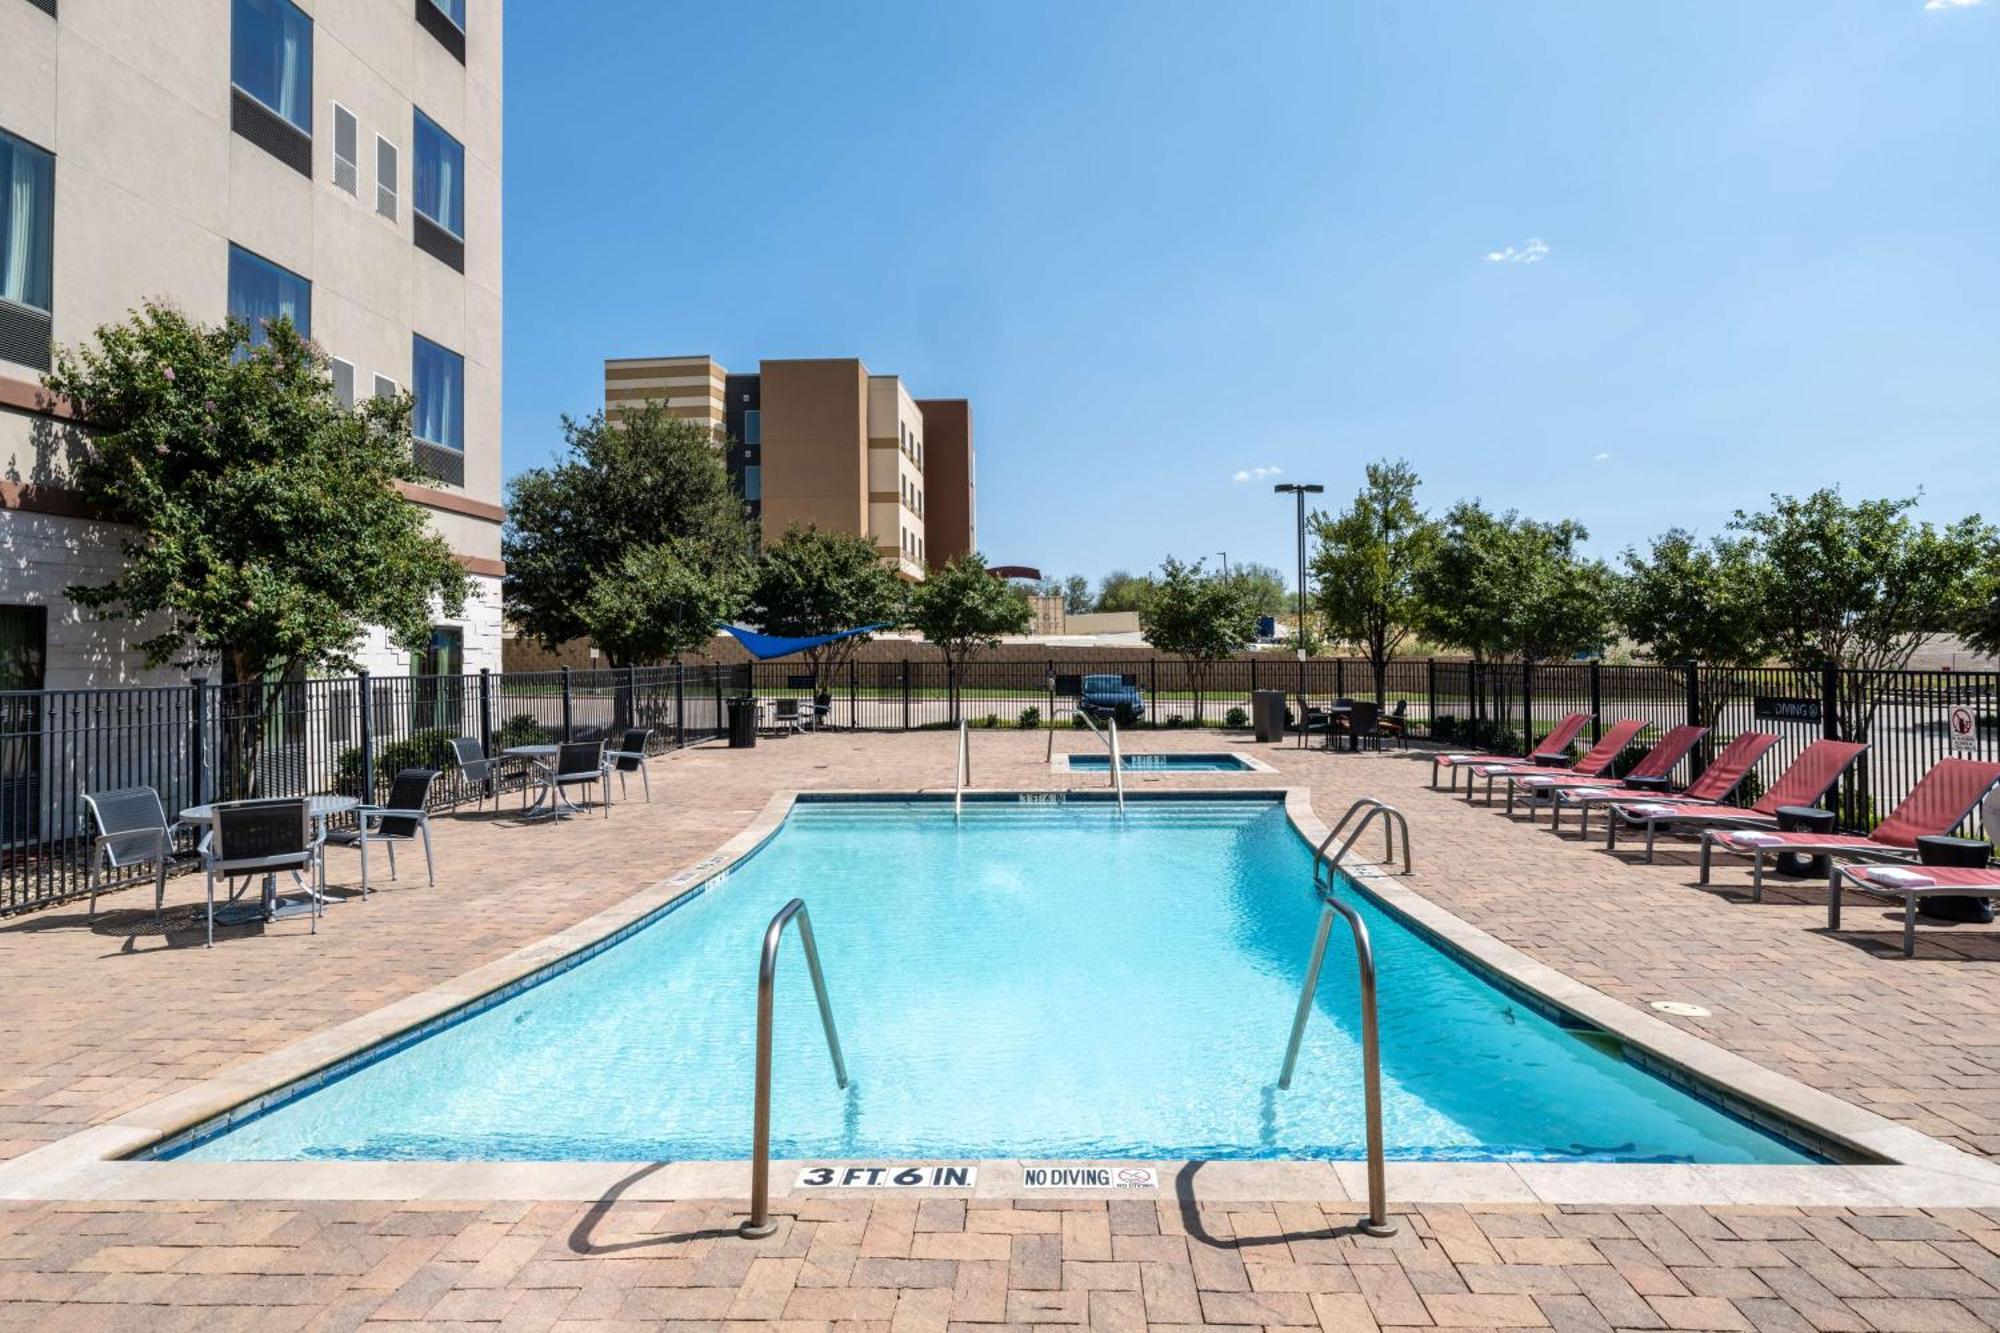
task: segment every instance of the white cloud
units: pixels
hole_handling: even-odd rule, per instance
[[[1282,467],[1273,466],[1258,466],[1239,470],[1232,475],[1232,480],[1238,483],[1243,483],[1255,480],[1259,481],[1282,474]]]
[[[1606,451],[1595,454],[1592,461],[1598,463],[1609,461],[1613,456],[1611,452]]]
[[[1972,8],[1979,4],[1982,0],[1926,0],[1924,7],[1925,11],[1930,12]]]
[[[1508,246],[1500,250],[1487,252],[1485,256],[1486,262],[1531,264],[1539,263],[1551,253],[1547,243],[1538,238],[1531,238],[1520,247]]]

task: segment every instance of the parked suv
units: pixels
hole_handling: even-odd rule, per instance
[[[1144,715],[1144,697],[1138,687],[1116,674],[1090,674],[1081,678],[1080,707],[1095,718],[1114,714],[1121,724],[1133,725]]]

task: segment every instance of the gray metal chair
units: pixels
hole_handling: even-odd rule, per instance
[[[363,895],[370,893],[367,871],[367,847],[379,843],[387,847],[392,881],[398,879],[395,848],[398,843],[421,841],[426,859],[428,882],[435,886],[434,860],[431,846],[428,805],[431,790],[440,774],[437,770],[410,767],[396,773],[386,805],[361,807],[356,811],[356,828],[329,830],[325,836],[329,845],[356,848],[361,854]]]
[[[94,919],[97,898],[103,887],[99,873],[125,871],[149,864],[155,866],[156,916],[163,910],[164,890],[176,835],[185,826],[168,818],[157,790],[144,786],[84,795],[85,805],[97,828],[88,868],[89,916]]]
[[[502,788],[507,775],[508,763],[506,759],[486,756],[483,745],[476,737],[457,737],[450,742],[454,760],[466,781],[476,784],[475,814],[483,807],[484,800],[490,794],[495,801],[497,813]],[[523,790],[524,809],[526,801],[526,788],[524,783]]]
[[[775,734],[788,736],[802,731],[804,726],[804,716],[801,711],[800,701],[796,698],[781,698],[773,701],[772,723],[771,728]]]
[[[625,730],[619,749],[606,751],[604,755],[607,771],[618,773],[621,798],[627,795],[627,774],[636,770],[640,775],[646,802],[650,804],[650,782],[645,764],[648,746],[654,733],[651,728],[633,728]]]
[[[584,813],[564,795],[566,788],[596,784],[602,788],[601,799],[607,819],[610,811],[610,782],[604,758],[604,741],[599,740],[584,742],[566,742],[559,745],[554,766],[535,764],[549,793],[552,817],[559,819],[565,817],[565,807],[571,812]]]
[[[206,945],[212,948],[215,919],[215,885],[218,875],[231,882],[238,877],[260,876],[266,881],[265,917],[270,918],[276,905],[271,885],[277,873],[289,872],[308,896],[314,934],[322,905],[322,844],[315,835],[309,800],[302,798],[232,802],[215,806],[212,825],[199,846],[206,880]]]

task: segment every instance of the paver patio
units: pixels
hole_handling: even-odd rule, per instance
[[[2000,1220],[1983,1214],[1418,1208],[1392,1243],[1328,1234],[1352,1205],[1077,1204],[1074,1208],[807,1198],[780,1202],[798,1220],[765,1243],[696,1235],[734,1220],[739,1201],[716,1204],[19,1204],[0,1207],[0,1327],[351,1327],[369,1318],[530,1327],[787,1320],[908,1328],[959,1322],[1266,1325],[1474,1324],[1705,1328],[1953,1328],[2000,1324]],[[199,880],[175,881],[164,935],[136,893],[112,897],[94,928],[79,904],[0,924],[0,1157],[11,1157],[306,1035],[448,979],[597,911],[698,859],[748,823],[776,789],[937,787],[949,783],[953,736],[804,736],[741,753],[703,747],[655,762],[653,804],[619,804],[611,817],[523,827],[509,813],[438,821],[439,886],[416,875],[329,912],[316,937],[300,922],[226,933],[207,951],[189,922]],[[1529,955],[1629,1003],[1690,1000],[1713,1014],[1677,1023],[1731,1051],[1974,1152],[2000,1156],[2000,1041],[1985,1030],[2000,1006],[2000,932],[1966,926],[1924,930],[1916,960],[1897,957],[1898,927],[1870,904],[1849,908],[1847,931],[1825,934],[1823,894],[1810,884],[1748,904],[1746,875],[1726,870],[1711,891],[1694,888],[1692,861],[1638,867],[1425,788],[1429,765],[1413,757],[1306,754],[1229,738],[1280,774],[1133,777],[1131,788],[1305,785],[1327,819],[1365,792],[1398,802],[1411,817],[1420,874],[1408,886]],[[1050,774],[1040,736],[975,732],[974,771],[981,787],[1097,786],[1103,776]],[[1167,732],[1131,738],[1131,750],[1219,748],[1216,737]],[[352,857],[335,852],[334,878],[351,877]]]

